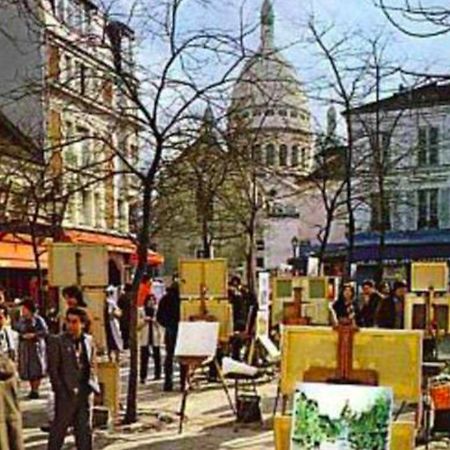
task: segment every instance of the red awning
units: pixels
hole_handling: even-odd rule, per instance
[[[24,235],[15,236],[7,233],[0,236],[0,268],[23,269],[36,269],[33,249],[30,236]],[[42,269],[47,269],[48,264],[47,253],[44,246],[39,247],[40,254],[40,263]]]
[[[68,242],[79,243],[83,243],[102,244],[107,246],[108,251],[122,253],[126,253],[130,255],[130,263],[136,265],[138,260],[135,243],[131,239],[117,236],[99,233],[92,233],[84,231],[74,230],[65,230],[65,237]],[[148,250],[148,254],[147,261],[149,265],[154,266],[161,265],[164,261],[163,256],[156,252]]]
[[[164,257],[158,253],[150,250],[148,250],[147,257],[147,264],[148,264],[152,266],[158,266],[164,263]],[[138,261],[138,256],[136,252],[131,255],[130,259],[130,263],[134,265],[137,265]]]

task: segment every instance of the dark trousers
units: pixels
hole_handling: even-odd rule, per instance
[[[150,346],[141,346],[140,351],[140,377],[141,381],[146,381],[148,374],[148,365],[150,353]],[[155,379],[159,379],[161,376],[161,358],[160,347],[152,346],[152,354],[154,362],[154,375]]]
[[[173,363],[177,334],[178,329],[176,328],[167,327],[165,330],[165,340],[166,354],[164,364],[164,372],[165,378],[164,387],[172,389],[173,385]]]
[[[68,427],[72,425],[74,429],[75,441],[77,450],[92,450],[91,406],[89,391],[87,387],[86,390],[81,390],[77,395],[73,395],[63,390],[55,393],[55,414],[54,419],[51,425],[48,446],[48,450],[59,450],[62,448]]]

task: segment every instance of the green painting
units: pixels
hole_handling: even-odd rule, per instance
[[[318,383],[300,383],[295,395],[293,421],[290,450],[389,450],[390,434],[390,427],[393,403],[393,396],[391,388],[344,385],[337,385]]]

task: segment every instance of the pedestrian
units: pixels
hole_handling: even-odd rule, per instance
[[[48,450],[61,450],[68,428],[73,425],[76,449],[81,450],[92,450],[92,428],[91,424],[92,398],[93,393],[99,394],[100,390],[97,377],[95,357],[96,353],[92,336],[85,332],[85,327],[88,321],[87,313],[82,308],[69,308],[66,313],[66,331],[59,335],[51,337],[49,341],[48,363],[50,380],[55,399],[55,414],[51,425],[48,446]]]
[[[375,323],[375,316],[382,298],[375,288],[375,283],[371,280],[365,280],[362,285],[362,296],[360,309],[361,313],[361,325],[364,327],[374,327]]]
[[[167,288],[166,294],[162,298],[159,303],[156,317],[159,324],[165,328],[165,344],[166,354],[164,364],[164,373],[165,377],[163,391],[173,391],[173,363],[176,341],[178,332],[178,328],[180,320],[180,296],[178,284],[174,282],[171,286]],[[181,379],[182,388],[184,383],[184,374],[182,374]]]
[[[154,380],[159,380],[161,377],[161,355],[160,351],[162,330],[156,320],[156,300],[153,295],[150,295],[147,300],[144,306],[138,308],[138,321],[140,352],[140,379],[142,384],[145,384],[148,373],[148,364],[151,347],[154,363]]]
[[[22,417],[18,400],[18,384],[16,368],[14,362],[17,357],[17,334],[7,325],[9,316],[8,309],[5,304],[0,304],[0,449],[5,450],[24,450],[22,430]]]
[[[120,324],[119,320],[121,317],[122,313],[117,304],[116,297],[116,290],[113,286],[109,286],[106,291],[106,296],[104,308],[104,317],[106,338],[108,357],[111,363],[114,360],[119,363],[120,359],[120,354],[123,349],[123,343],[120,330]]]
[[[407,291],[407,285],[405,281],[395,281],[393,287],[391,294],[382,300],[376,313],[376,324],[379,328],[396,329],[402,329],[404,326],[404,304]]]
[[[341,292],[336,301],[331,304],[331,310],[334,323],[337,325],[344,322],[351,323],[357,326],[361,326],[362,321],[358,304],[355,298],[355,288],[349,283],[345,283],[342,287]]]
[[[67,308],[74,308],[76,307],[87,308],[87,304],[84,300],[82,292],[76,285],[66,286],[62,291],[62,295],[66,303]]]
[[[22,380],[29,381],[31,389],[29,396],[30,399],[39,399],[39,388],[41,381],[46,375],[47,368],[46,359],[46,338],[48,334],[48,329],[46,323],[42,317],[37,314],[35,303],[31,299],[27,299],[22,302],[21,316],[16,326],[16,330],[19,334],[19,353],[18,361],[19,375]]]
[[[132,285],[128,282],[124,287],[123,291],[120,296],[118,302],[118,306],[122,313],[120,319],[120,327],[124,350],[129,348],[130,324],[130,315],[132,296]]]

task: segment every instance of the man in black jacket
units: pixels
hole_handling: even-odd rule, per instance
[[[382,299],[376,314],[376,324],[379,328],[398,329],[402,329],[404,326],[404,304],[407,291],[407,284],[403,281],[395,281],[391,294],[387,297]]]
[[[80,450],[92,450],[91,405],[91,394],[100,392],[96,371],[95,360],[95,349],[92,337],[84,332],[88,320],[86,312],[80,308],[69,308],[66,313],[66,332],[49,340],[48,355],[48,369],[50,380],[55,396],[55,416],[50,428],[48,450],[61,450],[68,428],[72,425],[74,429],[76,448]]]
[[[166,353],[164,365],[164,373],[165,377],[164,384],[164,391],[173,391],[173,362],[176,342],[178,331],[178,325],[180,321],[180,295],[178,283],[174,283],[169,287],[167,289],[166,294],[162,297],[158,306],[157,315],[157,322],[165,328],[165,343]]]
[[[361,322],[361,326],[366,327],[374,327],[375,323],[375,317],[382,298],[375,288],[375,283],[371,280],[365,280],[362,285],[362,299],[360,307]]]

